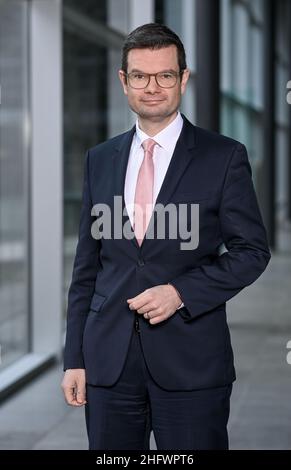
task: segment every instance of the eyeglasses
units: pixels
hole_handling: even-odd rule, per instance
[[[149,85],[151,76],[154,76],[157,84],[159,86],[162,88],[172,88],[176,85],[178,77],[182,75],[185,70],[178,72],[159,72],[155,74],[151,74],[140,72],[136,72],[124,73],[128,80],[128,83],[131,88],[138,89],[144,89]]]

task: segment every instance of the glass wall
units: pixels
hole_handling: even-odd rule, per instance
[[[288,215],[288,187],[290,183],[289,178],[289,174],[290,156],[289,152],[290,132],[290,106],[286,101],[286,83],[290,80],[291,62],[291,44],[290,21],[290,0],[280,0],[277,4],[276,23],[275,58],[276,56],[275,69],[275,120],[276,126],[275,130],[276,142],[276,220],[278,229],[284,229]]]
[[[29,214],[28,209],[28,98],[28,7],[27,2],[18,0],[11,0],[7,2],[0,2],[0,78],[1,92],[0,115],[0,322],[1,368],[5,367],[29,351],[29,338],[28,334],[29,316],[28,301],[29,295],[28,248]]]
[[[118,72],[121,60],[121,51],[124,35],[119,29],[126,28],[127,0],[102,0],[97,2],[93,0],[78,1],[64,0],[63,5],[63,56],[64,104],[64,288],[64,297],[66,302],[77,238],[80,210],[84,157],[87,149],[107,139],[112,136],[127,130],[129,122],[128,110],[118,78]]]
[[[221,128],[221,132],[244,143],[247,147],[252,165],[255,183],[263,163],[263,125],[262,121],[263,111],[263,94],[264,90],[263,83],[263,11],[264,5],[262,0],[221,0],[221,7]]]
[[[179,35],[184,45],[185,51],[186,53],[187,65],[191,72],[191,74],[184,97],[182,101],[181,110],[191,122],[195,123],[195,82],[196,66],[195,43],[195,24],[196,0],[181,0],[178,2],[175,0],[156,0],[155,5],[155,21],[166,25]]]

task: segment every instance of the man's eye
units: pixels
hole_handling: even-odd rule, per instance
[[[163,75],[162,73],[162,78],[165,79],[170,79],[174,76],[170,73],[164,73]]]
[[[141,80],[145,78],[146,77],[142,74],[134,74],[133,77],[135,79]]]

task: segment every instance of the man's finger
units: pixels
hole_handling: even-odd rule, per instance
[[[68,387],[64,387],[63,390],[66,402],[71,405],[75,400],[75,398],[74,387],[70,387],[72,386]]]
[[[149,318],[149,323],[153,325],[161,322],[166,320],[169,317],[164,315],[160,315],[155,317],[154,317],[150,319]]]
[[[150,311],[154,312],[156,309],[153,305],[152,303],[147,303],[141,307],[137,309],[137,313],[142,314],[147,313],[145,312],[150,312]]]
[[[129,304],[129,308],[132,310],[137,310],[145,306],[149,302],[147,298],[144,297],[140,298],[140,299]]]
[[[147,314],[148,315],[146,319],[151,320],[149,319],[157,318],[162,316],[160,312],[159,313],[157,309],[152,309],[151,311],[150,309],[146,312]]]
[[[85,385],[78,385],[76,392],[76,400],[78,404],[85,404],[86,400],[86,398]]]
[[[85,404],[86,402],[81,395],[78,399],[78,395],[75,391],[75,389],[70,387],[71,388],[64,389],[64,391],[65,399],[68,405],[73,406],[81,406]],[[81,399],[82,397],[82,401]]]
[[[145,298],[147,298],[149,294],[149,289],[139,294],[133,298],[127,299],[127,302],[130,304],[138,302],[142,301],[143,303],[145,300]]]

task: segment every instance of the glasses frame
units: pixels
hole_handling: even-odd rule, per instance
[[[185,69],[182,70],[178,72],[170,72],[165,71],[165,72],[162,71],[154,74],[150,74],[142,72],[139,72],[142,74],[148,77],[148,81],[146,85],[142,87],[133,87],[130,83],[130,76],[132,73],[136,73],[138,72],[133,72],[127,73],[123,71],[123,73],[126,77],[128,86],[129,86],[134,89],[145,89],[149,85],[151,77],[154,76],[155,78],[156,84],[161,88],[168,89],[173,88],[175,87],[177,83],[178,77],[183,75]],[[157,76],[160,74],[164,74],[165,73],[169,73],[173,74],[176,78],[175,84],[171,86],[161,86],[158,82]]]

